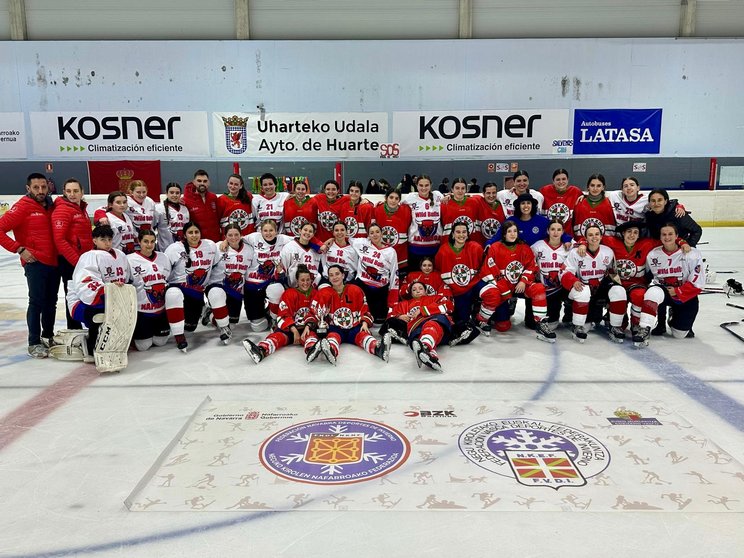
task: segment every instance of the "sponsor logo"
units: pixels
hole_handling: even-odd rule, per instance
[[[407,417],[435,418],[440,418],[457,417],[455,411],[451,410],[412,410],[402,413]]]
[[[402,465],[410,456],[410,443],[400,432],[384,424],[362,419],[333,418],[312,421],[291,426],[273,435],[262,444],[259,454],[262,465],[274,474],[293,481],[312,484],[348,484],[368,481],[390,473]]]
[[[567,425],[526,418],[492,419],[472,425],[461,433],[458,442],[461,452],[476,465],[501,476],[512,478],[520,484],[533,487],[542,486],[557,489],[566,486],[577,487],[587,484],[587,479],[599,474],[608,467],[610,459],[609,451],[599,440],[588,434]]]
[[[573,154],[619,154],[642,153],[660,153],[662,109],[621,109],[619,110],[576,110],[574,114]]]
[[[174,116],[167,119],[156,116],[141,118],[134,116],[111,116],[97,117],[90,115],[81,117],[74,116],[70,117],[57,116],[58,139],[62,141],[73,140],[102,140],[133,139],[142,140],[146,138],[160,140],[165,139],[174,140],[174,128],[177,122],[181,122],[181,116]]]
[[[464,139],[487,138],[500,138],[504,137],[517,138],[532,137],[536,121],[543,117],[539,114],[535,114],[526,118],[519,114],[513,114],[507,117],[485,114],[461,116],[447,115],[419,116],[419,139],[423,140],[430,138],[435,140],[460,138]]]
[[[611,424],[616,426],[621,425],[646,426],[661,426],[662,424],[657,418],[644,418],[639,412],[621,407],[614,411],[614,417],[608,417],[607,419]]]

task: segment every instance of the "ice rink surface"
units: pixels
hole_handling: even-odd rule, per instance
[[[191,337],[189,354],[180,354],[172,342],[162,349],[130,354],[130,366],[120,374],[99,376],[89,364],[31,360],[26,354],[26,284],[16,256],[2,253],[0,265],[0,557],[81,556],[179,556],[344,557],[477,555],[526,556],[569,556],[744,557],[744,477],[725,495],[712,483],[703,491],[715,507],[725,498],[726,513],[673,511],[585,510],[575,513],[529,509],[490,512],[417,509],[413,511],[292,510],[292,501],[268,511],[215,511],[199,513],[171,511],[133,513],[123,503],[208,395],[214,400],[265,402],[267,408],[281,408],[284,401],[322,401],[329,410],[367,400],[391,407],[431,402],[487,402],[496,418],[507,418],[518,404],[526,417],[559,422],[548,407],[579,409],[605,402],[602,411],[641,406],[681,417],[740,465],[744,459],[744,343],[720,327],[719,323],[744,319],[744,311],[726,306],[727,302],[744,306],[743,295],[703,294],[694,339],[653,338],[645,351],[611,343],[603,334],[592,332],[583,346],[572,340],[567,329],[559,330],[556,345],[543,344],[521,325],[522,306],[518,308],[511,333],[478,339],[470,346],[440,351],[445,373],[438,375],[417,369],[411,351],[395,344],[388,365],[355,348],[344,344],[337,368],[320,361],[307,366],[299,348],[285,348],[257,366],[248,359],[239,342],[248,330],[239,324],[229,347],[219,345],[215,330],[201,329]],[[706,229],[700,248],[721,285],[730,277],[744,281],[744,252],[741,248],[742,229]],[[617,467],[626,467],[624,447],[602,435]],[[365,483],[333,487],[333,496],[354,499]],[[487,477],[487,491],[499,498],[504,479]],[[521,493],[539,495],[550,488],[525,487]],[[657,498],[664,488],[650,486],[648,498]],[[398,478],[396,493],[405,494],[407,484]],[[702,474],[703,478],[717,466],[713,457]],[[670,466],[654,469],[663,478],[671,472]],[[381,494],[393,490],[378,479]],[[432,493],[442,480],[433,478]]]

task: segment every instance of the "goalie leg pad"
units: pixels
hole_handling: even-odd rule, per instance
[[[97,338],[94,353],[96,367],[99,372],[116,372],[126,368],[128,363],[127,352],[131,342],[137,318],[137,308],[136,289],[131,285],[122,285],[106,284],[105,289],[105,320],[101,325]]]

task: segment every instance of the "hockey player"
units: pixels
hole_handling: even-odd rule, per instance
[[[227,246],[224,251],[220,250],[220,264],[214,268],[211,280],[216,283],[221,285],[227,296],[226,301],[230,325],[238,324],[244,298],[244,289],[249,270],[254,268],[255,253],[252,247],[244,241],[241,235],[242,229],[238,223],[229,223],[225,229],[225,234]],[[211,321],[208,315],[202,318],[203,325]]]
[[[370,224],[368,232],[368,238],[357,238],[349,239],[358,256],[356,275],[356,284],[360,286],[365,295],[371,313],[376,323],[381,323],[387,318],[389,310],[399,297],[399,286],[397,256],[394,249],[383,244],[382,239],[382,230],[378,224]]]
[[[646,291],[643,302],[639,330],[633,337],[634,344],[639,347],[648,345],[650,331],[657,319],[658,310],[665,306],[670,308],[671,316],[669,320],[672,336],[678,339],[692,336],[692,328],[699,309],[699,296],[705,284],[705,273],[702,257],[698,250],[693,248],[687,253],[678,245],[678,227],[673,223],[669,223],[661,227],[660,233],[662,245],[651,250],[646,257],[646,265],[652,278],[651,284]]]
[[[279,255],[279,272],[283,283],[275,282],[267,285],[266,294],[271,314],[275,316],[281,296],[285,288],[284,284],[290,287],[296,287],[296,272],[300,263],[308,268],[313,275],[315,284],[320,282],[320,255],[321,245],[317,243],[315,226],[311,223],[306,223],[302,227],[298,236],[283,246]]]
[[[228,177],[227,186],[227,192],[217,198],[217,211],[220,227],[223,237],[229,224],[237,224],[242,235],[246,235],[255,231],[254,220],[252,209],[252,196],[246,191],[243,178],[240,174],[232,174]]]
[[[313,197],[312,202],[314,206],[318,225],[316,234],[321,242],[324,242],[332,237],[333,225],[339,221],[339,213],[342,204],[348,203],[349,197],[339,195],[340,189],[339,184],[334,180],[327,180],[324,185],[321,193]]]
[[[479,229],[477,233],[470,238],[482,245],[483,245],[497,233],[500,229],[502,224],[506,218],[504,209],[497,197],[497,184],[490,182],[483,185],[483,197],[475,196],[476,200],[479,202],[480,206],[478,215]]]
[[[333,238],[326,241],[327,250],[321,256],[321,270],[322,278],[320,282],[321,288],[329,286],[330,282],[328,281],[327,272],[331,265],[339,265],[344,269],[345,275],[345,282],[353,281],[356,276],[358,266],[359,256],[356,250],[349,242],[347,227],[344,221],[338,221],[333,228]]]
[[[556,218],[560,220],[566,233],[572,234],[573,230],[574,209],[578,200],[583,194],[580,188],[574,185],[570,185],[568,171],[562,168],[554,170],[552,177],[552,183],[544,186],[540,189],[540,193],[544,196],[543,213],[550,219]]]
[[[461,223],[461,222],[466,224],[469,237],[472,238],[480,229],[479,214],[481,209],[480,196],[466,196],[468,186],[465,178],[454,178],[452,184],[452,194],[450,198],[442,204],[441,211],[441,217],[443,230],[442,235],[442,244],[447,244],[449,236],[454,224]]]
[[[518,225],[519,238],[529,246],[546,237],[550,222],[546,217],[538,214],[537,201],[529,194],[522,194],[514,201],[515,215],[510,219]],[[501,231],[495,234],[486,244],[486,247],[496,241],[501,240]],[[571,243],[571,236],[564,233],[563,238],[563,242],[569,247]]]
[[[155,212],[155,203],[148,195],[148,189],[146,183],[141,180],[133,180],[128,186],[127,205],[128,203],[127,213],[131,220],[137,236],[140,230],[152,230]],[[135,242],[135,250],[139,248],[138,242]]]
[[[503,208],[507,218],[514,216],[516,209],[513,202],[521,195],[528,193],[537,201],[538,207],[538,212],[542,211],[544,200],[543,195],[538,191],[529,188],[529,174],[523,170],[519,170],[513,174],[514,187],[509,190],[503,190],[497,193],[497,197]]]
[[[371,223],[374,204],[362,198],[362,184],[358,181],[351,181],[347,190],[348,198],[343,202],[338,205],[338,216],[340,222],[344,222],[347,228],[349,238],[363,238],[367,236],[367,229]]]
[[[156,251],[156,238],[153,230],[141,229],[138,235],[140,250],[127,256],[132,276],[132,281],[137,293],[137,321],[133,336],[135,346],[138,351],[144,351],[153,346],[162,346],[166,344],[170,333],[170,328],[165,310],[165,294],[168,285],[167,281],[171,271],[171,266],[170,262],[164,253]]]
[[[107,198],[107,207],[104,212],[101,208],[94,213],[94,223],[99,224],[108,225],[112,228],[114,235],[112,243],[112,247],[127,254],[134,252],[135,248],[136,235],[135,228],[128,213],[128,196],[120,191],[112,191]]]
[[[573,337],[582,344],[587,338],[586,322],[597,323],[601,321],[605,305],[608,304],[610,325],[608,333],[611,340],[621,344],[625,338],[623,324],[627,307],[627,294],[616,275],[614,254],[611,248],[601,245],[602,231],[598,225],[590,225],[585,229],[586,241],[586,254],[582,257],[578,248],[572,249],[565,262],[560,275],[561,284],[569,291],[569,299],[573,301],[572,310]]]
[[[107,283],[125,284],[131,281],[130,265],[123,252],[113,247],[114,232],[109,225],[99,225],[92,232],[94,248],[80,256],[68,286],[67,303],[71,316],[88,327],[88,335],[86,341],[87,349],[85,362],[94,362],[94,354],[100,325],[104,320],[105,301],[104,288]]]
[[[412,269],[418,268],[422,257],[427,255],[434,256],[439,248],[442,236],[441,207],[443,196],[439,191],[432,191],[432,183],[430,177],[426,175],[422,175],[417,178],[416,185],[417,192],[408,194],[402,199],[402,203],[410,207],[412,218],[408,232],[408,262]]]
[[[539,272],[540,282],[545,286],[547,305],[547,322],[552,331],[556,330],[559,321],[561,306],[565,304],[569,291],[562,287],[559,277],[561,269],[570,251],[563,239],[564,231],[560,218],[554,217],[549,225],[547,238],[536,242],[531,246]],[[530,320],[533,315],[531,302],[526,305],[525,318],[525,325],[528,325]]]
[[[439,294],[452,297],[452,293],[448,285],[444,282],[440,273],[435,269],[434,258],[426,256],[421,261],[419,270],[408,273],[403,281],[401,282],[400,291],[401,298],[407,297],[410,290],[410,284],[416,281],[423,283],[425,287],[427,295]]]
[[[283,347],[292,344],[306,346],[306,352],[312,349],[317,343],[317,338],[312,337],[312,328],[316,325],[314,315],[311,310],[311,303],[317,292],[313,286],[313,274],[302,264],[297,267],[295,278],[297,286],[284,291],[279,304],[276,329],[257,345],[248,338],[243,339],[243,346],[253,361],[257,364],[269,355]]]
[[[286,230],[289,235],[298,236],[300,229],[304,224],[309,222],[317,225],[317,217],[315,213],[315,207],[312,202],[312,198],[308,195],[309,189],[305,182],[298,180],[294,185],[294,191],[292,196],[285,201],[283,208],[283,218]]]
[[[166,198],[163,202],[155,204],[155,215],[153,223],[153,228],[157,231],[158,245],[158,251],[164,252],[172,243],[183,241],[183,225],[190,220],[189,212],[185,204],[181,203],[181,197],[182,191],[181,187],[178,183],[172,182],[166,185]]]
[[[516,295],[531,299],[538,340],[554,343],[556,336],[547,323],[547,305],[545,288],[536,278],[537,268],[532,249],[519,239],[518,226],[513,220],[507,220],[502,227],[503,240],[488,247],[481,271],[482,279],[488,285],[480,291],[482,302],[477,317],[478,326],[486,335],[490,334],[490,319],[498,307],[495,326],[497,331],[504,332],[511,328],[511,322],[508,315],[508,304],[503,304]]]
[[[223,344],[227,344],[231,336],[225,292],[221,285],[213,284],[212,274],[213,268],[219,264],[220,258],[216,244],[208,239],[202,239],[200,227],[196,223],[190,222],[184,225],[184,241],[169,246],[165,253],[172,266],[168,289],[165,294],[166,313],[179,350],[186,352],[188,345],[184,332],[192,332],[196,330],[205,302],[205,293],[209,302],[216,324],[220,331],[220,339]]]
[[[373,213],[373,221],[381,227],[383,245],[395,248],[399,269],[403,273],[408,267],[408,233],[412,220],[410,207],[400,203],[401,194],[394,190],[390,190],[385,195],[385,201],[378,204]]]
[[[320,339],[313,334],[309,334],[309,340],[306,345],[307,362],[312,362],[322,352],[333,365],[337,362],[341,343],[353,343],[386,362],[388,361],[392,338],[390,333],[385,333],[379,341],[368,331],[374,320],[369,312],[363,291],[355,285],[343,283],[343,268],[334,265],[329,268],[328,275],[332,288],[320,289],[312,304],[314,317],[317,321],[319,335],[327,326],[327,336]]]
[[[579,239],[586,236],[586,231],[589,226],[598,226],[603,236],[614,236],[616,223],[612,205],[605,194],[606,184],[603,174],[592,174],[587,181],[587,195],[577,203],[574,212],[574,238]]]
[[[667,191],[663,189],[654,189],[649,194],[649,210],[645,215],[649,233],[652,238],[660,239],[660,230],[662,226],[668,223],[673,223],[677,228],[679,232],[678,236],[687,242],[690,246],[695,247],[700,240],[702,233],[702,228],[686,211],[680,215],[680,208],[677,200],[670,200]]]
[[[260,177],[261,187],[261,194],[257,194],[253,196],[253,216],[257,230],[264,221],[271,219],[276,222],[278,234],[284,232],[284,205],[290,196],[289,192],[277,192],[277,179],[272,173],[265,173]]]

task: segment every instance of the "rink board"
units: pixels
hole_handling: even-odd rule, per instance
[[[349,510],[586,511],[744,512],[744,466],[718,447],[711,439],[659,402],[543,402],[539,404],[502,401],[475,402],[471,401],[297,401],[273,405],[266,402],[216,401],[207,397],[124,502],[131,511],[174,511]]]

